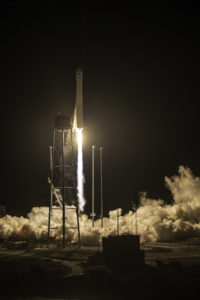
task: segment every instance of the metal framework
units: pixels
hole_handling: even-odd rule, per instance
[[[51,230],[54,229],[62,228],[63,246],[67,245],[66,244],[66,229],[72,229],[77,230],[78,236],[78,242],[80,245],[80,237],[79,214],[79,210],[77,196],[77,192],[75,170],[76,166],[74,156],[74,150],[72,132],[71,128],[66,129],[62,129],[54,128],[53,139],[53,146],[50,146],[50,175],[49,182],[51,187],[50,204],[49,209],[48,232],[48,241],[50,241]],[[58,227],[51,227],[53,212],[56,208],[62,211],[62,224]],[[68,216],[72,215],[72,211],[75,211],[76,215],[76,220],[77,224],[74,226],[66,226],[67,221],[66,211],[69,210]],[[69,225],[72,222],[69,220]]]

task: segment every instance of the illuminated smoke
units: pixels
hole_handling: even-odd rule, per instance
[[[79,205],[80,212],[84,210],[85,201],[84,200],[84,182],[83,165],[83,159],[82,142],[82,128],[78,128],[76,129],[77,139],[78,148],[77,161],[77,193]]]
[[[147,193],[143,193],[140,198],[140,206],[137,211],[137,223],[138,231],[141,236],[141,242],[156,241],[176,241],[200,236],[200,178],[193,175],[190,169],[180,166],[177,175],[165,178],[165,183],[171,192],[173,197],[173,204],[165,204],[165,201],[160,199],[148,199]],[[34,207],[28,215],[28,218],[7,216],[0,218],[0,238],[5,238],[25,239],[29,238],[38,240],[47,239],[48,223],[48,219],[49,207]],[[104,218],[104,228],[101,228],[101,219],[96,220],[92,228],[92,220],[87,215],[83,214],[79,217],[80,222],[81,242],[87,245],[97,245],[101,243],[102,236],[106,236],[117,233],[117,210],[109,211],[109,217]],[[122,234],[130,233],[135,234],[136,230],[136,214],[132,211],[122,216],[122,209],[118,209],[119,221],[119,233]],[[75,210],[66,210],[66,237],[67,241],[75,242],[78,240],[77,231],[68,227],[76,227],[76,214]],[[59,227],[62,219],[62,210],[57,210],[53,213],[52,220],[52,227]],[[62,228],[51,231],[51,237],[55,240],[62,240]]]

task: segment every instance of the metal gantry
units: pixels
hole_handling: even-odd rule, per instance
[[[72,131],[71,126],[66,126],[66,121],[63,116],[59,115],[60,116],[56,117],[61,119],[57,122],[54,129],[53,138],[53,144],[50,148],[50,175],[49,182],[51,187],[50,204],[49,209],[48,232],[48,241],[50,241],[51,231],[53,229],[62,229],[62,238],[63,246],[67,245],[66,244],[66,229],[72,229],[77,230],[78,238],[78,242],[80,245],[80,236],[79,215],[79,211],[77,195],[76,178],[76,166],[74,154],[73,135]],[[59,210],[62,212],[61,223],[59,226],[53,227],[51,226],[53,214],[53,210]],[[66,223],[72,224],[71,220],[66,220],[66,211],[69,210],[68,217],[72,219],[73,210],[76,214],[76,225],[74,226],[71,225],[66,227]]]

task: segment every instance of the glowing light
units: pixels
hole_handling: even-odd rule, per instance
[[[83,166],[83,160],[82,143],[82,128],[76,128],[77,139],[78,149],[77,169],[77,193],[79,205],[80,212],[84,210],[85,201],[84,198],[84,183]]]

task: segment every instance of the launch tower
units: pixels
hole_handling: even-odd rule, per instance
[[[53,144],[50,148],[50,176],[49,181],[51,188],[51,192],[49,212],[48,233],[48,240],[50,239],[51,229],[57,229],[62,228],[63,246],[65,246],[66,240],[66,229],[72,229],[77,230],[78,242],[79,244],[80,242],[79,211],[77,198],[76,177],[76,168],[74,154],[74,149],[72,135],[72,128],[71,124],[70,119],[63,115],[58,114],[54,121]],[[58,227],[52,227],[51,222],[52,224],[53,210],[58,210],[62,211],[62,224]],[[71,220],[67,220],[66,216],[70,217],[72,215],[72,212],[76,214],[76,225],[72,225]],[[70,209],[71,213],[67,213]]]
[[[62,210],[62,226],[63,246],[65,243],[66,229],[77,229],[78,242],[80,243],[79,209],[83,211],[84,205],[84,196],[83,185],[84,181],[83,170],[82,140],[83,120],[83,73],[79,67],[76,71],[76,96],[74,113],[72,121],[64,115],[58,114],[54,123],[53,144],[50,148],[50,176],[49,181],[51,188],[51,192],[49,212],[48,233],[48,241],[50,238],[51,229],[58,229],[58,227],[51,227],[53,211],[55,209]],[[76,225],[74,225],[74,217],[76,213]],[[74,152],[74,143],[76,147]],[[70,209],[72,213],[68,213]]]

